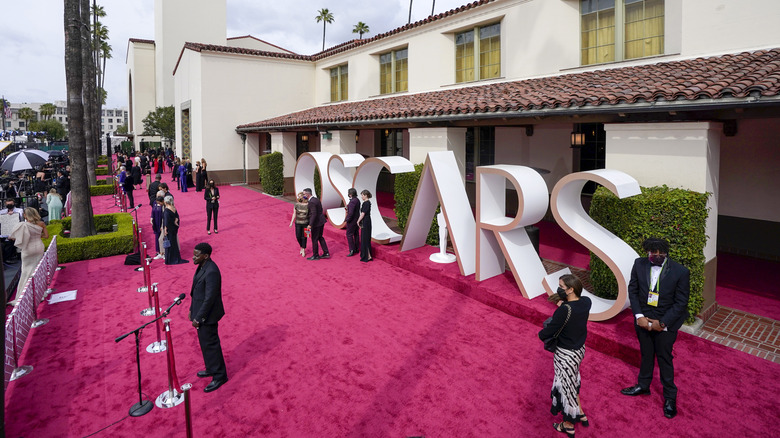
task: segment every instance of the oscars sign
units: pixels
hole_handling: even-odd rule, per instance
[[[428,153],[403,236],[392,231],[383,220],[376,204],[372,203],[372,240],[384,244],[400,241],[401,252],[424,246],[437,206],[440,205],[453,245],[461,275],[475,274],[475,280],[480,281],[502,274],[507,262],[522,296],[530,299],[544,294],[553,295],[560,276],[569,272],[569,268],[547,275],[524,227],[540,222],[548,208],[547,186],[538,172],[526,166],[510,165],[479,166],[476,170],[476,219],[472,211],[454,154],[450,150]],[[589,320],[603,321],[615,316],[628,306],[627,286],[636,252],[626,243],[595,222],[583,209],[580,198],[583,186],[589,181],[597,182],[620,198],[631,197],[640,193],[638,181],[623,172],[607,169],[568,174],[554,186],[549,202],[554,218],[564,231],[593,252],[607,264],[617,279],[619,296],[614,300],[600,298],[587,291],[582,292],[593,301]],[[360,154],[335,155],[325,152],[303,153],[295,166],[295,192],[314,186],[314,171],[316,166],[321,176],[321,201],[332,225],[338,228],[344,227],[345,212],[343,207],[348,201],[347,190],[353,186],[359,191],[366,189],[375,194],[379,172],[384,168],[394,174],[414,171],[414,166],[407,159],[395,156],[364,159]],[[505,216],[507,183],[513,188],[518,198],[518,212],[515,218]]]

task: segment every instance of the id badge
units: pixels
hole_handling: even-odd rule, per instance
[[[659,294],[658,292],[650,291],[648,296],[648,300],[647,303],[649,306],[656,307],[658,306]]]

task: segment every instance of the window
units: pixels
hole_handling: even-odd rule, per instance
[[[494,164],[495,158],[495,127],[480,127],[478,128],[468,128],[466,134],[466,181],[475,181],[475,170],[477,166],[484,166]]]
[[[664,0],[581,0],[581,64],[586,65],[639,58],[664,53]]]
[[[575,125],[575,131],[585,133],[585,141],[583,146],[575,150],[575,154],[579,151],[579,168],[575,171],[585,171],[605,168],[605,160],[606,134],[603,123],[588,123]],[[593,194],[597,186],[595,182],[589,181],[584,187],[582,191],[585,194]]]
[[[455,35],[456,55],[456,83],[495,78],[501,75],[500,60],[501,56],[500,35],[500,22],[489,25],[475,28]]]
[[[408,91],[408,48],[390,52],[380,55],[380,94],[386,94],[390,93]]]
[[[403,129],[386,129],[381,131],[380,148],[380,156],[384,157],[387,156],[404,156],[403,151]]]
[[[25,122],[20,120],[19,122],[19,126],[20,128],[24,128],[25,126]]]
[[[348,100],[348,65],[343,65],[336,67],[330,69],[331,98],[331,102],[343,101]]]

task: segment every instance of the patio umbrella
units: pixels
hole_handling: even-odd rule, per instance
[[[48,153],[42,151],[29,149],[31,150],[24,150],[12,153],[5,160],[0,168],[0,169],[14,172],[31,169],[37,166],[41,166],[47,161],[49,156]]]

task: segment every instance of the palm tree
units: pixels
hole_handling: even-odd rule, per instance
[[[27,107],[23,107],[19,109],[18,114],[18,118],[25,120],[25,125],[26,129],[24,130],[29,130],[30,120],[35,119],[35,113],[31,108]]]
[[[56,106],[54,104],[50,103],[45,103],[40,106],[39,111],[40,115],[45,119],[43,120],[48,120],[51,116],[55,114],[56,110]]]
[[[315,17],[317,23],[321,21],[323,22],[323,40],[322,49],[324,52],[325,42],[325,30],[326,24],[332,23],[334,20],[333,14],[329,12],[328,8],[324,8],[317,12],[320,14]]]
[[[411,23],[411,19],[412,9],[413,0],[410,0],[409,15],[408,19],[408,23],[406,24],[410,24]]]
[[[360,20],[354,27],[352,32],[354,33],[358,33],[361,40],[363,34],[366,33],[370,32],[369,26]]]
[[[435,15],[434,14],[435,6],[435,0],[432,0],[432,7],[431,16]]]
[[[86,146],[84,134],[83,79],[82,33],[81,0],[64,0],[65,65],[66,80],[68,101],[68,118],[69,154],[71,166],[71,194],[73,209],[71,225],[71,237],[84,237],[95,234],[95,230],[87,174],[87,168]],[[87,37],[84,41],[90,41]]]

